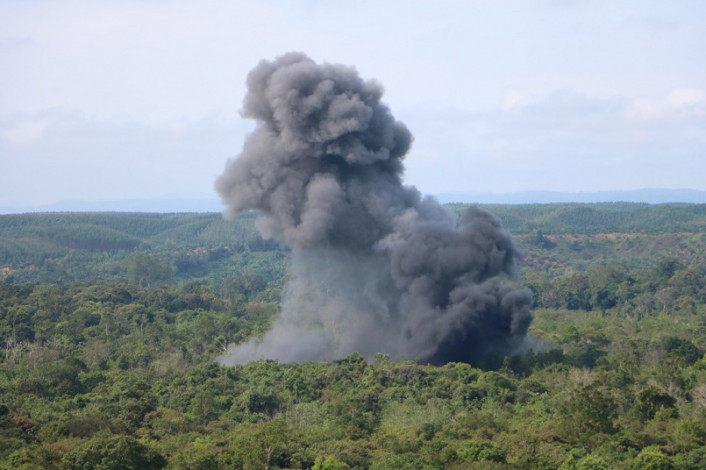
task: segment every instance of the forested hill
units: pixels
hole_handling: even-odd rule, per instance
[[[507,230],[514,234],[522,234],[537,230],[555,234],[635,233],[654,233],[698,232],[706,229],[706,204],[664,204],[654,205],[638,203],[619,203],[571,204],[530,204],[508,205],[483,205],[483,207],[498,216]],[[451,209],[460,210],[468,204],[448,204]]]
[[[233,367],[220,366],[214,359],[226,352],[229,343],[241,343],[263,334],[279,312],[289,254],[287,248],[259,237],[251,213],[226,222],[219,214],[50,213],[0,216],[0,435],[0,469],[37,469],[60,470],[97,468],[186,469],[274,468],[309,469],[662,469],[697,470],[706,466],[706,205],[554,204],[548,205],[483,206],[500,217],[523,255],[515,282],[533,291],[533,319],[526,350],[492,363],[450,363],[440,367],[408,361],[398,362],[381,353],[368,358],[356,353],[327,362],[282,363],[264,360]]]
[[[156,278],[191,279],[202,276],[218,277],[230,257],[242,257],[243,253],[258,252],[272,254],[282,250],[278,243],[261,239],[255,228],[253,214],[244,214],[233,220],[224,220],[220,214],[212,213],[155,214],[145,213],[30,213],[32,214],[0,215],[0,266],[6,276],[12,276],[18,281],[38,280],[44,282],[62,282],[83,281],[95,278],[123,278],[129,274],[131,265],[151,263]]]
[[[7,251],[12,243],[19,249],[27,247],[42,251],[60,251],[67,248],[107,251],[130,249],[167,244],[182,246],[216,245],[220,244],[243,245],[256,242],[259,237],[254,229],[254,214],[245,214],[231,221],[225,221],[220,214],[198,213],[168,214],[150,213],[87,213],[36,213],[5,215],[0,215],[0,235]]]
[[[218,213],[147,213],[93,212],[69,213],[36,213],[0,215],[0,238],[6,251],[12,243],[19,248],[30,247],[39,251],[72,248],[109,251],[168,243],[180,246],[231,244],[243,245],[257,243],[258,236],[254,228],[255,213],[244,214],[233,220],[225,220]],[[481,206],[499,217],[509,232],[520,234],[539,229],[549,233],[561,234],[628,233],[655,233],[698,232],[706,229],[706,204],[667,204],[653,205],[637,203],[598,203],[594,204],[543,204],[487,205]],[[469,204],[447,204],[450,209],[460,211]]]
[[[17,281],[68,282],[83,281],[95,278],[125,278],[140,261],[142,271],[154,271],[153,280],[192,280],[202,277],[219,278],[243,257],[243,253],[264,253],[260,258],[275,254],[286,255],[286,249],[274,241],[261,239],[254,225],[255,213],[249,213],[228,221],[217,213],[89,213],[37,213],[0,215],[0,268],[3,276],[11,276]],[[536,256],[535,250],[554,248],[553,255],[568,250],[581,253],[584,258],[594,257],[598,248],[602,257],[612,257],[611,248],[631,250],[634,265],[657,248],[667,250],[668,255],[681,255],[672,250],[684,248],[684,239],[706,232],[706,205],[682,204],[597,203],[593,204],[556,204],[488,205],[482,207],[497,215],[507,230],[516,237],[521,247],[528,255],[526,263],[547,263],[553,256]],[[629,247],[607,244],[583,243],[582,236],[601,234],[629,234]],[[697,250],[703,243],[702,239],[688,241],[691,249]],[[450,209],[460,212],[467,204],[448,204]],[[558,261],[551,264],[557,268],[567,267],[566,263]]]

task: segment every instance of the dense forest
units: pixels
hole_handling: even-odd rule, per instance
[[[381,353],[369,358],[356,354],[329,362],[280,363],[264,360],[233,367],[220,366],[214,360],[227,346],[264,333],[277,313],[289,259],[288,248],[258,235],[253,213],[229,221],[216,214],[63,213],[0,215],[0,469],[215,469],[219,468],[412,469],[430,468],[565,469],[706,469],[706,205],[612,204],[488,205],[512,234],[522,254],[515,281],[533,290],[534,320],[526,346],[490,371],[477,364],[452,363],[440,366],[394,361]]]

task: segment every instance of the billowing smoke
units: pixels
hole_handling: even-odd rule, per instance
[[[424,199],[416,189],[402,184],[403,159],[413,139],[405,125],[395,120],[386,105],[381,102],[382,86],[374,81],[363,81],[352,67],[316,63],[301,53],[289,53],[271,62],[263,61],[248,75],[243,115],[257,121],[238,158],[230,160],[215,185],[231,216],[251,209],[261,212],[256,224],[264,237],[282,240],[292,248],[292,264],[279,317],[263,338],[232,346],[219,360],[222,364],[238,364],[264,358],[282,361],[331,360],[357,351],[367,358],[380,351],[396,359],[412,359],[435,364],[457,361],[480,363],[509,352],[524,340],[530,321],[530,291],[513,288],[506,280],[512,272],[517,251],[496,217],[474,206],[458,217],[429,197]]]

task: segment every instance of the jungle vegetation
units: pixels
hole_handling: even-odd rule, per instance
[[[381,353],[369,359],[356,354],[330,362],[282,363],[264,360],[237,367],[222,367],[213,360],[230,344],[264,332],[278,311],[289,253],[286,247],[258,236],[251,213],[226,222],[219,214],[60,213],[0,215],[0,468],[49,469],[387,468],[706,469],[706,205],[654,205],[617,203],[489,206],[513,235],[522,254],[516,281],[534,293],[534,321],[527,346],[492,371],[461,363],[431,366],[410,361],[396,362]]]

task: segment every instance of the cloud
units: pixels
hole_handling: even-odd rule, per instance
[[[0,115],[0,158],[3,170],[0,174],[0,200],[22,200],[27,203],[41,204],[65,199],[100,200],[158,197],[183,194],[210,194],[213,177],[222,170],[222,160],[231,154],[249,128],[236,121],[217,114],[187,120],[183,119],[156,125],[128,119],[101,119],[76,111],[55,108],[38,113]]]
[[[706,125],[706,94],[703,90],[691,88],[678,88],[671,91],[666,95],[655,99],[642,98],[634,101],[626,113],[628,118],[649,123],[689,125]]]
[[[10,123],[5,126],[0,126],[0,138],[8,143],[12,146],[26,146],[40,139],[48,125],[46,121],[42,119]]]
[[[527,93],[514,89],[510,89],[506,91],[501,104],[501,109],[506,112],[515,113],[521,112],[523,109],[531,103],[531,98]]]
[[[426,117],[439,125],[418,131],[424,124],[411,119],[407,122],[417,138],[406,167],[409,180],[420,185],[424,191],[442,193],[452,188],[458,191],[512,192],[522,189],[573,191],[609,190],[617,188],[634,189],[649,187],[703,187],[702,176],[706,170],[706,161],[702,157],[704,149],[703,128],[706,123],[704,108],[704,93],[698,89],[673,89],[656,98],[592,95],[573,89],[556,90],[542,95],[509,89],[495,107],[451,113],[445,119],[442,112]],[[435,158],[416,159],[417,154],[433,154]],[[506,177],[494,179],[484,176],[501,173]],[[442,168],[455,170],[442,172]]]

